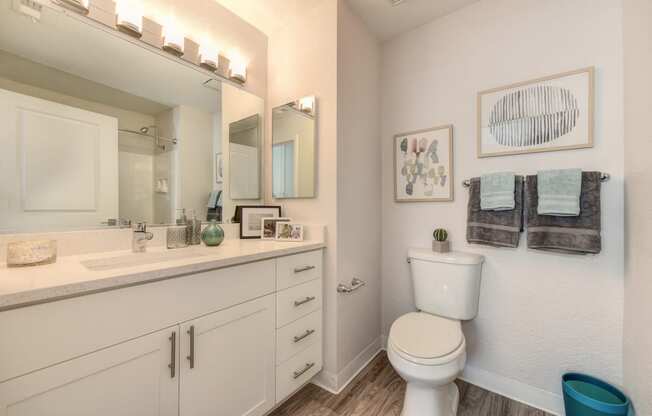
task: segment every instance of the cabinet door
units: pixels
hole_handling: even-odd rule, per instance
[[[0,384],[0,416],[162,416],[178,415],[178,353],[179,331],[177,326],[108,348],[10,380]],[[175,363],[175,375],[168,365]]]
[[[274,406],[275,394],[275,295],[270,295],[198,319],[182,325],[180,401],[180,416],[224,415],[229,416],[253,416],[262,415]]]

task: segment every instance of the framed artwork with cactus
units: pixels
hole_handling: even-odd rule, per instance
[[[447,125],[433,128],[398,134],[393,137],[395,177],[395,202],[431,202],[452,201],[454,196],[453,161],[453,125]]]

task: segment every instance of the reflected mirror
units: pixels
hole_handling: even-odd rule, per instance
[[[272,160],[272,171],[273,175],[272,186],[273,197],[278,199],[287,198],[315,198],[315,177],[316,167],[315,163],[316,141],[316,104],[315,97],[309,96],[273,109]]]
[[[93,228],[125,225],[129,223],[173,224],[181,210],[202,220],[231,218],[235,199],[258,199],[260,195],[260,138],[262,134],[264,101],[207,71],[165,53],[129,40],[122,34],[44,7],[40,20],[34,22],[28,17],[12,11],[6,1],[0,1],[7,10],[0,13],[0,121],[4,127],[0,131],[0,232],[44,231]]]

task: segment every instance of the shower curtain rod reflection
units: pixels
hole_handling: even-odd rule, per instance
[[[162,141],[174,144],[174,145],[178,144],[178,139],[174,138],[167,138],[162,136],[154,135],[149,134],[138,131],[127,129],[118,129],[119,132],[133,134],[145,137],[152,138],[158,143],[158,141]]]

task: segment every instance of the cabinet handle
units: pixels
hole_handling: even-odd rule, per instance
[[[308,329],[310,330],[306,330],[303,334],[298,336],[294,336],[294,343],[297,343],[309,336],[313,334],[316,331],[313,329]]]
[[[194,343],[195,339],[195,332],[194,325],[191,325],[187,333],[189,335],[190,343],[190,348],[189,355],[186,357],[189,361],[190,370],[194,368],[195,360],[195,347]]]
[[[313,296],[309,296],[302,300],[295,300],[294,302],[294,306],[297,307],[312,301],[316,299],[317,298]]]
[[[315,362],[311,362],[313,363],[307,363],[303,369],[299,370],[294,372],[293,377],[294,379],[298,379],[300,377],[305,373],[315,366]]]
[[[306,265],[308,266],[299,267],[294,269],[294,273],[299,273],[311,270],[316,268],[316,266],[310,265]]]
[[[171,344],[171,356],[170,363],[168,366],[170,370],[170,378],[174,378],[176,374],[176,332],[172,332],[172,333],[169,338],[168,338]]]

